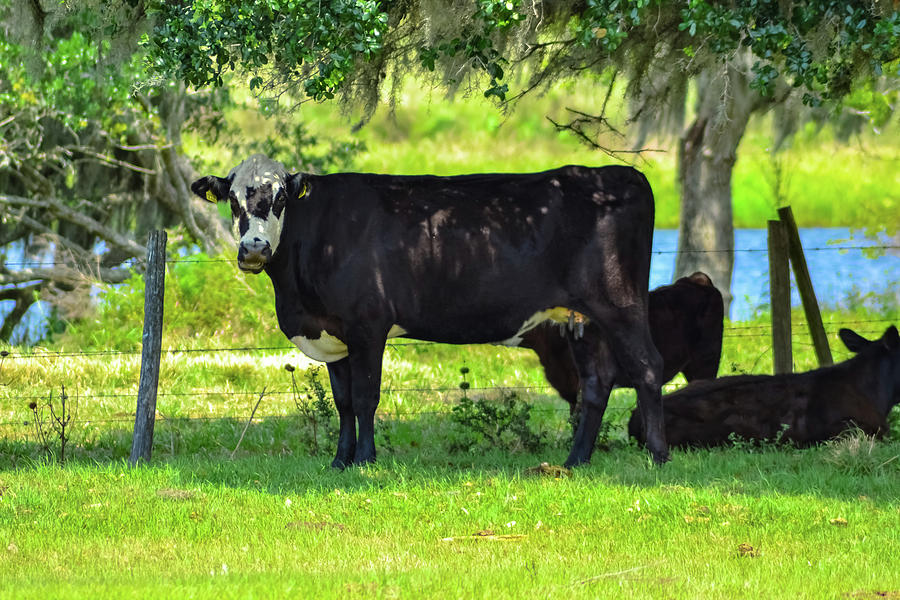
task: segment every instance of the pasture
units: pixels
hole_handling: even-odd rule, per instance
[[[625,435],[625,423],[635,400],[628,389],[613,394],[600,447],[588,466],[568,472],[535,470],[541,462],[560,465],[569,449],[568,407],[547,388],[533,352],[499,347],[396,343],[385,352],[383,393],[376,433],[379,463],[338,473],[328,467],[334,452],[333,416],[314,404],[318,393],[304,361],[278,337],[262,278],[236,276],[229,262],[173,264],[169,279],[167,321],[153,463],[134,470],[127,467],[139,362],[136,347],[141,333],[111,326],[141,311],[141,285],[110,292],[95,320],[83,322],[49,348],[13,348],[0,369],[0,597],[297,597],[572,597],[723,598],[746,597],[869,598],[900,596],[900,526],[900,444],[855,436],[810,450],[739,440],[735,448],[709,451],[673,451],[672,462],[659,469]],[[720,373],[772,371],[766,316],[751,322],[727,323]],[[78,404],[65,467],[42,453],[28,402],[45,403],[52,389],[57,403],[62,384],[72,404]],[[859,309],[853,312],[825,312],[825,322],[837,361],[848,356],[833,334],[843,325],[874,335],[900,315]],[[511,406],[508,421],[525,425],[532,438],[511,426],[492,438],[480,426],[487,406]],[[795,313],[795,367],[812,368],[814,356]],[[263,398],[243,438],[241,433],[261,393]],[[239,292],[247,302],[222,304]]]

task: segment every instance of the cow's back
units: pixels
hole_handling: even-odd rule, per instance
[[[730,443],[734,436],[743,439],[788,441],[803,446],[832,438],[849,427],[856,426],[869,435],[887,432],[886,414],[881,414],[866,386],[859,386],[859,379],[867,365],[856,357],[837,365],[818,369],[809,372],[772,375],[741,375],[694,382],[675,392],[664,396],[664,410],[667,439],[672,446],[712,446]],[[629,435],[643,442],[639,413],[634,411],[629,422]]]
[[[723,335],[724,305],[722,295],[705,273],[697,272],[690,276],[678,279],[675,283],[655,289],[649,294],[649,320],[654,342],[664,361],[664,380],[668,381],[682,371],[689,382],[698,379],[708,379],[716,377],[721,356]]]

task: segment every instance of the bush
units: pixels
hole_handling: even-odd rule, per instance
[[[239,271],[232,256],[224,255],[213,259],[201,253],[168,264],[164,305],[163,346],[168,342],[190,347],[193,343],[205,347],[220,347],[240,343],[271,347],[285,346],[286,342],[278,328],[274,308],[274,297],[268,276],[246,275]],[[77,343],[79,350],[138,350],[141,344],[144,310],[144,279],[136,273],[122,285],[102,287],[94,316],[68,323],[60,344]]]
[[[450,418],[456,427],[450,436],[449,447],[450,452],[479,452],[492,449],[500,449],[512,452],[538,452],[547,445],[547,434],[543,432],[535,433],[528,424],[532,407],[529,403],[520,400],[514,392],[504,391],[499,399],[488,399],[481,397],[473,400],[465,393],[457,406],[452,407]]]

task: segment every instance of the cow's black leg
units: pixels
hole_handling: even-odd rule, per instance
[[[655,463],[661,464],[670,460],[665,433],[665,425],[661,393],[663,366],[663,360],[653,343],[647,322],[638,311],[622,311],[611,323],[610,327],[604,332],[608,334],[608,342],[618,364],[637,393],[637,405],[641,414],[646,445]]]
[[[588,336],[580,339],[572,339],[572,349],[581,382],[581,417],[574,434],[572,449],[565,465],[569,467],[585,463],[590,460],[608,401],[608,397],[615,378],[615,366],[605,343],[594,336]]]
[[[338,469],[343,469],[351,464],[356,450],[356,424],[351,399],[351,386],[350,363],[349,358],[345,358],[327,365],[333,396],[339,417],[340,429],[336,455],[331,466]]]
[[[386,338],[381,338],[377,341],[370,339],[350,346],[350,364],[352,387],[352,408],[358,424],[358,438],[353,460],[354,464],[374,463],[376,456],[374,437],[374,421],[376,409],[380,398],[381,372],[382,360]]]

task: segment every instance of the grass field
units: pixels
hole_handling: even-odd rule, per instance
[[[855,437],[808,450],[740,441],[735,448],[673,453],[671,464],[653,468],[646,453],[625,439],[625,422],[635,399],[629,390],[614,392],[600,445],[591,464],[571,473],[532,473],[540,463],[561,464],[568,450],[567,407],[547,389],[533,353],[491,346],[397,345],[385,354],[383,397],[376,436],[378,464],[337,473],[328,467],[334,449],[333,418],[321,413],[315,440],[309,415],[298,408],[285,362],[296,364],[300,406],[311,392],[295,351],[202,351],[196,341],[171,337],[168,346],[194,349],[164,354],[153,463],[134,470],[127,467],[139,364],[137,354],[54,355],[46,350],[74,350],[72,338],[51,348],[13,349],[0,373],[0,598],[159,597],[223,598],[358,597],[761,598],[900,598],[900,443]],[[453,416],[462,399],[460,367],[468,366],[469,397],[495,404],[514,391],[519,405],[531,408],[527,426],[542,437],[539,449],[529,452],[509,431],[494,448]],[[34,397],[43,405],[51,389],[58,399],[61,384],[79,407],[65,467],[43,457],[27,403]],[[727,324],[721,374],[771,370],[765,316],[756,321]],[[833,334],[843,323],[876,335],[898,314],[826,313],[825,320],[838,361],[846,357]],[[799,325],[795,327],[795,367],[812,368],[814,359]],[[97,330],[129,309],[129,298],[120,294],[98,318]],[[246,421],[264,387],[267,391],[236,453]],[[236,330],[226,342],[252,344]],[[208,344],[216,337],[199,329]]]
[[[337,473],[311,458],[254,456],[231,460],[201,456],[184,457],[136,470],[114,463],[66,467],[39,466],[3,473],[0,509],[0,598],[122,597],[261,598],[305,597],[570,598],[884,598],[900,594],[898,477],[895,464],[900,445],[879,445],[872,473],[849,473],[841,466],[838,449],[674,453],[672,465],[656,469],[634,448],[597,453],[592,465],[560,479],[530,475],[526,469],[551,456],[489,454],[457,461],[391,457],[374,466]]]

